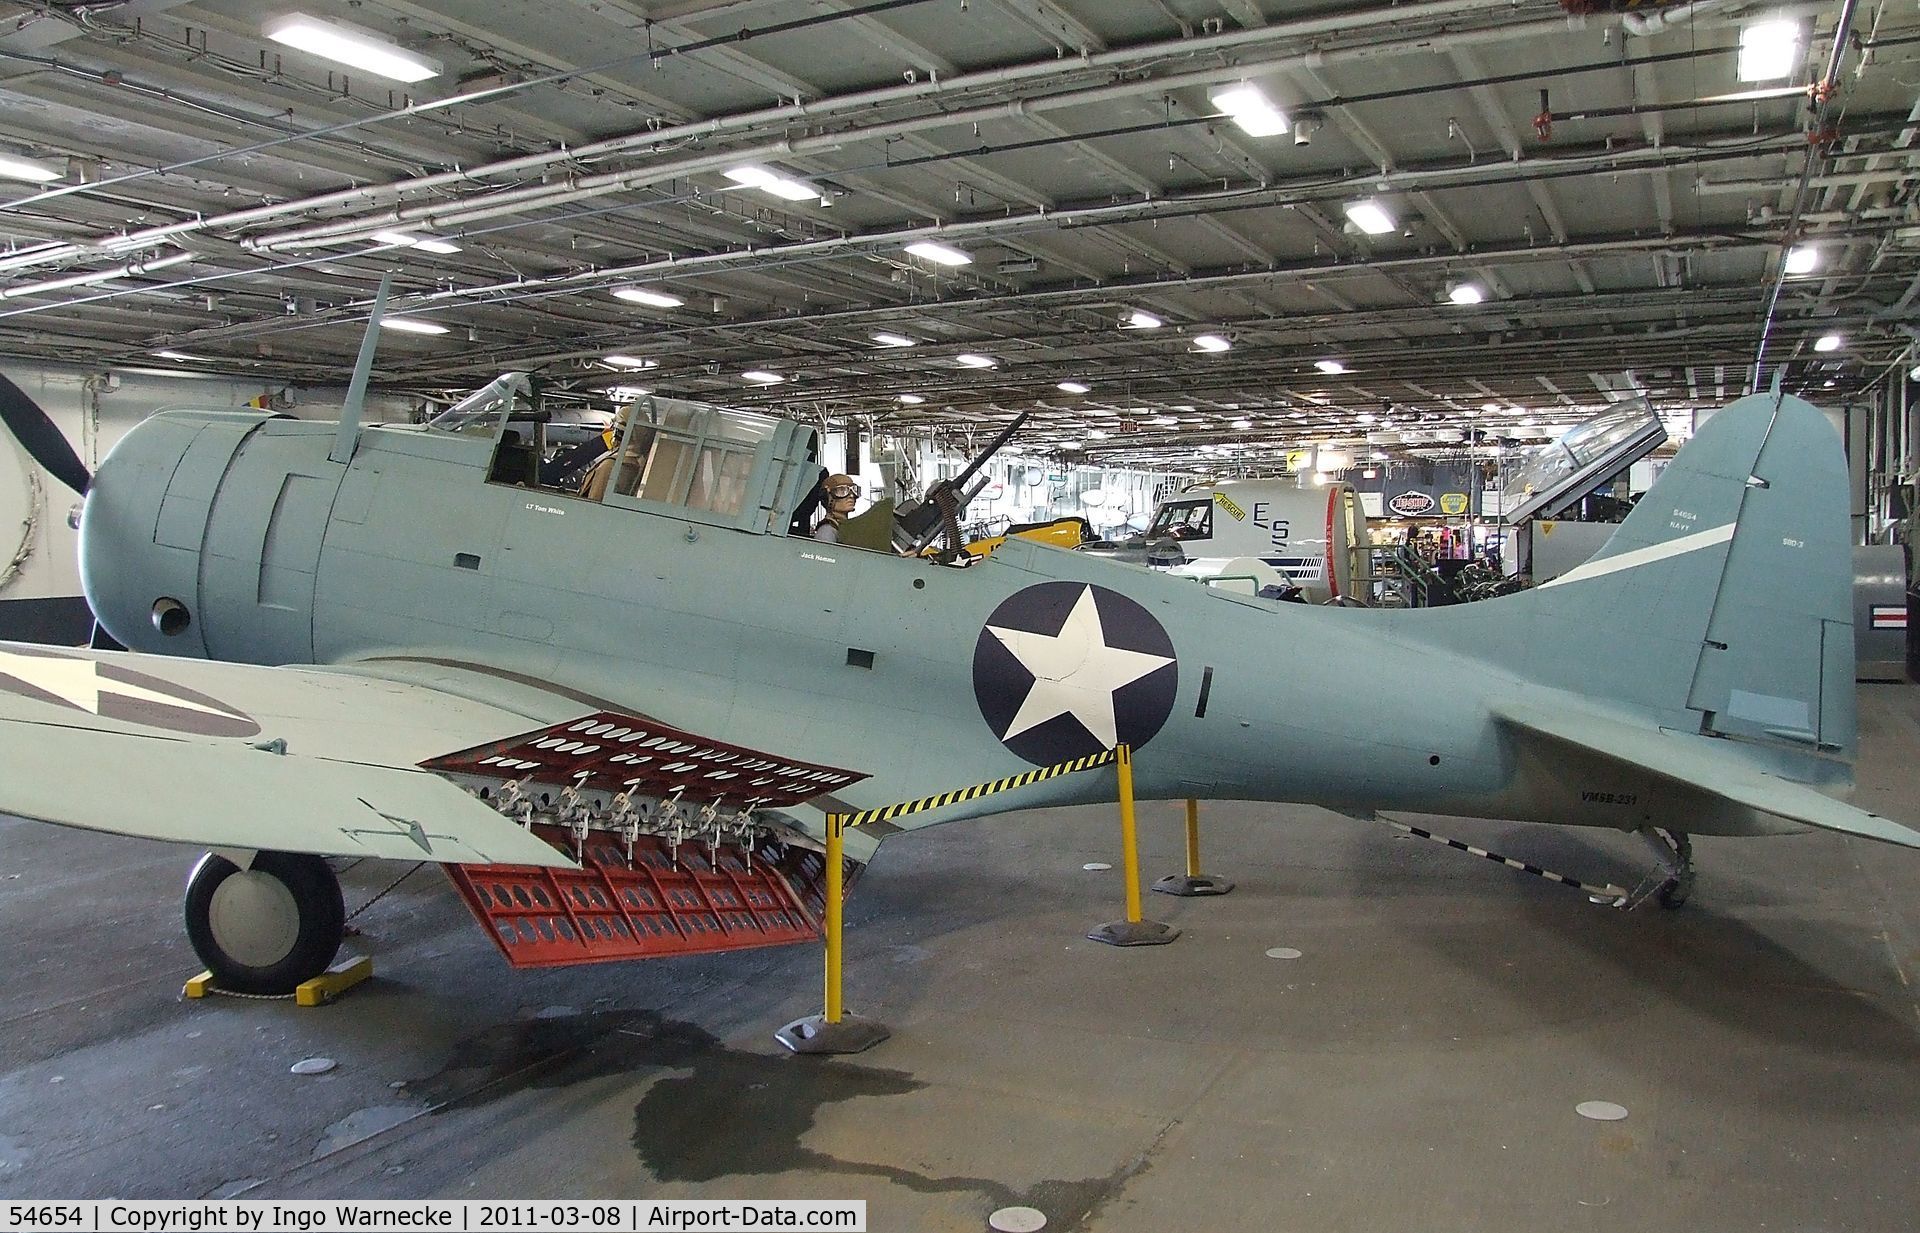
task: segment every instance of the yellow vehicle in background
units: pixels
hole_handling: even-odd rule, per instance
[[[1032,540],[1055,547],[1071,550],[1098,539],[1088,519],[1074,515],[1047,522],[1011,525],[1004,534],[971,541],[964,546],[964,552],[975,557],[987,557],[1011,536]]]

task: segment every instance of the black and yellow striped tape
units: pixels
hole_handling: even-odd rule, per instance
[[[842,827],[856,827],[871,823],[890,822],[897,818],[1026,786],[1062,775],[1091,769],[1113,763],[1119,755],[1117,748],[973,786],[915,800],[839,816]]]

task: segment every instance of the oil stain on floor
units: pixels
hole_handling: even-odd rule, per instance
[[[528,1088],[551,1089],[603,1077],[671,1072],[649,1085],[635,1108],[632,1144],[646,1170],[660,1182],[712,1182],[740,1176],[800,1173],[872,1178],[922,1194],[978,1194],[985,1211],[1009,1205],[1031,1205],[1048,1214],[1051,1230],[1075,1229],[1143,1165],[1136,1163],[1101,1177],[1047,1180],[1020,1189],[993,1178],[933,1175],[873,1161],[847,1161],[804,1145],[821,1109],[858,1098],[903,1096],[923,1089],[927,1084],[903,1071],[839,1060],[805,1059],[733,1049],[700,1027],[642,1010],[611,1010],[499,1024],[461,1043],[447,1068],[408,1086],[409,1094],[440,1110],[485,1103]]]

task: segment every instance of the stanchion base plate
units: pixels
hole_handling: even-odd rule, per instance
[[[861,1052],[889,1038],[890,1032],[884,1025],[857,1015],[843,1014],[839,1023],[828,1023],[822,1015],[809,1016],[789,1023],[775,1033],[776,1040],[796,1054],[849,1054]]]
[[[1139,922],[1119,921],[1102,925],[1086,934],[1089,940],[1122,947],[1160,945],[1169,943],[1179,936],[1180,930],[1163,922],[1144,920]]]
[[[1156,881],[1151,888],[1154,892],[1183,897],[1193,897],[1223,895],[1228,893],[1235,887],[1232,882],[1201,875],[1168,875]]]

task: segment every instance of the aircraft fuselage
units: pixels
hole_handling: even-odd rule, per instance
[[[970,569],[587,500],[567,493],[487,482],[491,440],[398,427],[365,427],[349,465],[328,461],[334,426],[244,413],[165,412],[131,432],[99,470],[85,515],[82,574],[101,623],[129,649],[270,664],[409,660],[531,680],[645,715],[650,697],[672,697],[675,724],[774,752],[792,744],[873,777],[845,796],[863,809],[896,801],[896,783],[965,785],[1031,769],[1050,734],[1079,732],[1065,715],[1020,741],[1003,679],[988,671],[1016,635],[990,629],[1022,595],[1102,593],[1109,627],[1123,599],[1139,607],[1170,641],[1173,671],[1111,698],[1123,739],[1130,707],[1161,708],[1135,756],[1136,790],[1144,798],[1268,799],[1359,809],[1413,809],[1632,828],[1685,812],[1689,830],[1714,831],[1712,807],[1661,781],[1626,782],[1616,768],[1525,765],[1487,707],[1487,691],[1523,687],[1494,667],[1395,636],[1383,615],[1271,603],[1016,539]],[[1072,775],[939,812],[927,820],[1113,797],[1110,778]],[[1074,647],[1048,644],[1050,689],[1068,713],[1089,687]],[[159,620],[158,601],[178,601],[190,619]],[[1750,831],[1745,812],[1718,825]],[[1089,641],[1086,656],[1114,654]]]

